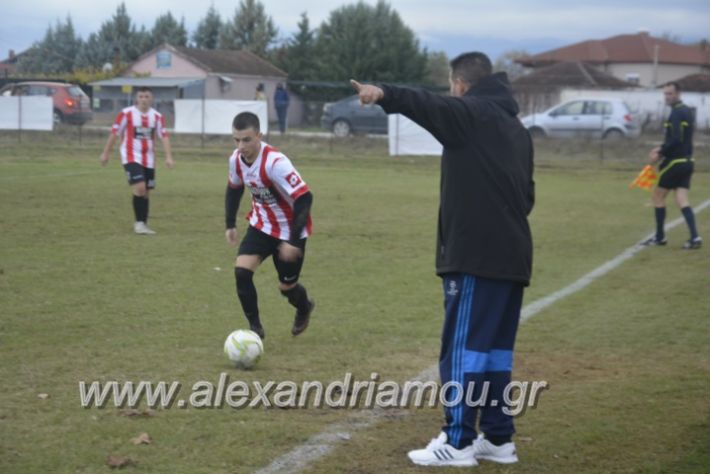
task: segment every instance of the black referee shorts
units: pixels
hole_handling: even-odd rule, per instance
[[[658,183],[658,187],[666,189],[674,189],[681,188],[690,189],[691,177],[694,170],[694,165],[692,161],[688,160],[679,161],[669,160],[666,162],[662,163],[659,169],[660,177]]]
[[[290,284],[296,283],[299,278],[305,255],[306,238],[300,239],[295,245],[302,250],[303,254],[300,258],[292,262],[286,262],[279,259],[278,247],[283,241],[262,232],[249,225],[236,255],[257,255],[261,257],[262,261],[271,256],[278,274],[279,281],[283,283]]]

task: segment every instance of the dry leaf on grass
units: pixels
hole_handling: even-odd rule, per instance
[[[50,398],[50,395],[46,393],[39,393],[37,396],[38,398],[42,400],[46,400]]]
[[[110,467],[114,469],[121,469],[128,466],[134,465],[136,463],[132,459],[125,457],[119,456],[109,455],[105,463]]]
[[[152,439],[148,433],[143,432],[136,437],[131,439],[131,442],[135,445],[147,444],[151,444],[152,443]]]

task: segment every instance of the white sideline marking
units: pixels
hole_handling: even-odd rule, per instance
[[[351,439],[353,432],[369,428],[373,426],[384,418],[386,410],[376,408],[357,412],[342,421],[332,424],[319,433],[311,437],[307,441],[275,459],[267,466],[257,471],[257,474],[283,473],[290,474],[300,472],[314,462],[328,455],[342,441]],[[569,285],[527,305],[521,311],[521,324],[555,303],[581,290],[619,266],[647,247],[639,244],[645,240],[656,235],[653,232],[615,257],[596,268]],[[434,380],[438,373],[438,365],[434,364],[409,381],[423,381]],[[682,216],[666,224],[665,229],[669,231],[685,221]],[[696,215],[710,206],[710,199],[693,208]]]
[[[584,288],[597,279],[605,275],[647,247],[640,245],[640,243],[654,236],[655,232],[646,236],[636,244],[630,247],[620,254],[588,273],[584,275],[571,284],[535,301],[525,306],[521,312],[521,323],[558,301]],[[684,222],[684,218],[681,216],[665,225],[665,230],[669,231]],[[694,207],[694,213],[699,213],[710,205],[710,198],[699,205]]]

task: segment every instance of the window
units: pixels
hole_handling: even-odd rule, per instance
[[[639,85],[640,83],[640,75],[637,73],[627,73],[625,77],[626,77],[626,81],[630,84],[635,85]]]
[[[27,95],[34,96],[51,96],[52,92],[50,88],[43,86],[32,85],[29,88]]]
[[[601,103],[596,101],[587,101],[585,105],[584,114],[587,115],[601,115]]]
[[[171,68],[171,53],[167,51],[159,51],[156,55],[156,65],[157,69],[166,69]]]
[[[584,115],[611,115],[613,110],[611,103],[607,102],[599,101],[587,101],[585,107]]]
[[[81,88],[77,86],[70,86],[67,90],[67,91],[71,96],[76,97],[82,97],[85,95]]]
[[[584,105],[584,101],[576,101],[563,105],[554,111],[554,115],[580,115],[583,113]]]

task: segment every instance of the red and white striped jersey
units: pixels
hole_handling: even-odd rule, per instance
[[[252,208],[247,217],[250,225],[260,231],[281,240],[290,240],[290,229],[293,216],[293,203],[299,197],[310,190],[288,158],[276,149],[262,142],[260,153],[256,160],[250,164],[246,164],[236,149],[229,159],[229,168],[228,183],[230,187],[237,188],[245,185],[252,195]],[[311,234],[312,225],[310,217],[300,237],[305,238]]]
[[[154,144],[156,136],[163,138],[167,137],[167,133],[164,116],[151,107],[144,115],[135,105],[124,109],[119,113],[112,128],[112,134],[122,136],[120,151],[123,164],[136,162],[147,168],[155,168],[154,149]]]

